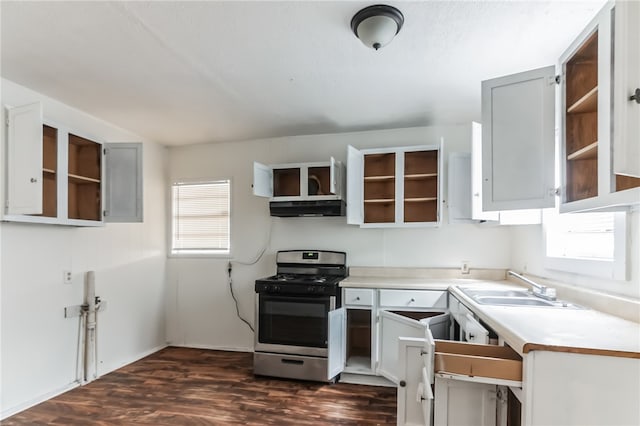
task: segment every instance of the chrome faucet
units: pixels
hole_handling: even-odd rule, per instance
[[[513,276],[525,282],[531,286],[533,295],[547,300],[554,301],[556,300],[556,289],[545,286],[537,283],[513,271],[507,271],[508,275]]]

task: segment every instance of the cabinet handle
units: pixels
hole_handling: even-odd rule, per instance
[[[416,299],[412,298],[410,299],[410,303],[415,302],[415,300]]]
[[[359,301],[360,299],[359,295],[358,297],[355,298],[356,301]]]
[[[36,183],[37,182],[37,178],[30,178],[30,182],[32,183]]]
[[[640,88],[636,88],[634,94],[629,97],[630,102],[631,101],[635,100],[636,104],[640,104]]]
[[[406,385],[406,381],[402,380],[399,382],[399,386],[401,387],[405,387]]]

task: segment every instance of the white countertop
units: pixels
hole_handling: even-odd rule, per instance
[[[478,304],[460,291],[458,287],[505,288],[505,283],[488,282],[481,284],[467,284],[452,286],[449,291],[475,313],[513,348],[522,354],[535,350],[592,354],[640,358],[640,324],[590,309],[579,309],[548,307],[499,306]],[[507,282],[509,288],[522,289]]]
[[[590,309],[576,309],[552,307],[500,306],[478,304],[459,290],[458,287],[481,288],[507,288],[524,289],[508,281],[495,281],[476,279],[387,276],[350,276],[340,283],[341,287],[398,289],[448,290],[476,314],[514,349],[522,354],[537,350],[578,353],[640,358],[640,324]]]

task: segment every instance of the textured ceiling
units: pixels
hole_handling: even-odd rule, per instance
[[[404,12],[405,27],[389,45],[377,52],[363,46],[350,31],[350,18],[360,9],[376,2],[346,1],[299,1],[119,2],[1,2],[1,76],[150,139],[168,145],[243,140],[270,137],[429,125],[461,123],[480,118],[480,80],[552,64],[605,2],[601,0],[583,2],[541,1],[451,1],[389,2]]]

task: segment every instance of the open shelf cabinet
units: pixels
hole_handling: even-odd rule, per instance
[[[565,72],[565,97],[566,101],[565,122],[566,181],[566,201],[570,202],[598,196],[598,31],[595,31],[584,43],[567,61],[564,66]]]
[[[439,223],[440,217],[439,205],[440,195],[441,145],[361,150],[349,146],[348,193],[348,223],[355,224],[365,227],[408,226],[427,226]]]
[[[79,226],[100,226],[107,222],[142,222],[142,143],[102,143],[71,131],[63,126],[42,118],[42,104],[36,103],[8,109],[7,136],[7,192],[1,219],[7,221]]]

